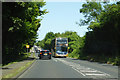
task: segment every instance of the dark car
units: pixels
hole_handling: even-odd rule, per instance
[[[39,59],[46,58],[51,59],[51,52],[48,50],[44,50],[40,51],[40,53],[38,55]]]

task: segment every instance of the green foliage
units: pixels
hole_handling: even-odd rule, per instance
[[[86,21],[89,21],[90,23],[89,27],[88,28],[88,29],[92,29],[92,31],[87,32],[86,35],[84,44],[85,43],[83,48],[82,48],[84,55],[83,53],[83,57],[82,55],[81,58],[84,57],[89,60],[92,61],[106,62],[111,63],[114,65],[120,65],[119,52],[120,54],[120,47],[119,43],[120,39],[119,40],[120,34],[120,29],[119,25],[120,27],[119,21],[120,23],[120,6],[119,2],[111,4],[105,3],[107,4],[101,5],[99,2],[99,4],[95,2],[88,2],[85,4],[83,4],[83,8],[79,10],[83,13],[84,17],[86,17]],[[103,8],[99,7],[101,6],[105,7]],[[88,18],[92,18],[90,20],[90,22]],[[88,22],[84,22],[85,25]],[[100,8],[100,12],[99,10]]]
[[[119,55],[120,51],[120,43],[119,45],[120,38],[119,40],[120,34],[120,23],[119,25],[120,19],[120,2],[117,2],[112,4],[108,4],[108,2],[104,2],[103,4],[99,2],[88,2],[82,5],[82,9],[80,9],[80,13],[83,13],[85,20],[81,20],[80,24],[79,24],[80,26],[83,25],[89,24],[88,29],[92,31],[87,32],[85,36],[83,37],[79,37],[76,32],[66,31],[66,32],[61,34],[59,33],[55,33],[55,34],[51,32],[47,33],[45,38],[41,41],[40,40],[37,44],[42,47],[46,49],[50,49],[51,48],[50,45],[51,45],[50,41],[56,37],[67,37],[69,42],[69,57],[84,59],[86,59],[90,61],[97,61],[106,63],[110,63],[114,65],[120,65],[120,59]]]
[[[50,33],[47,33],[45,37],[45,41],[47,41],[47,39],[54,39],[55,36],[53,32],[48,32]]]
[[[52,32],[48,32],[45,37],[42,41],[38,41],[37,45],[45,49],[47,49],[51,50],[51,43],[52,39],[56,38],[57,37],[64,37],[68,38],[68,43],[69,41],[68,46],[70,49],[68,50],[69,54],[69,57],[78,58],[79,58],[80,55],[82,55],[82,48],[84,45],[84,37],[79,37],[76,32],[66,31],[66,32],[61,34],[59,33],[55,33],[55,34]]]
[[[40,16],[46,14],[47,12],[43,10],[42,12],[41,10],[39,9],[45,5],[45,2],[14,2],[8,3],[10,2],[4,2],[2,5],[3,10],[2,15],[3,13],[2,18],[2,22],[3,26],[2,31],[4,32],[2,32],[4,37],[3,38],[3,64],[7,63],[11,61],[14,61],[16,59],[25,52],[26,52],[26,48],[25,45],[28,44],[30,45],[30,48],[33,46],[35,41],[36,41],[37,37],[37,31],[40,26],[40,23],[41,19],[37,19],[37,16]]]
[[[93,21],[99,22],[99,16],[102,10],[102,6],[101,6],[100,2],[86,2],[88,3],[84,3],[82,6],[82,9],[80,9],[80,13],[84,13],[83,14],[85,18],[84,21],[82,18],[80,21],[80,25],[79,23],[80,26],[88,24],[92,21],[95,20]]]
[[[51,43],[52,39],[56,38],[55,37],[55,34],[52,32],[48,32],[45,37],[42,41],[38,41],[36,44],[44,49],[52,50],[51,49]]]

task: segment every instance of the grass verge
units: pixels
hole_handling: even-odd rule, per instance
[[[24,53],[23,55],[19,57],[14,61],[12,61],[6,64],[2,64],[2,68],[4,66],[12,65],[11,64],[19,62],[28,58],[31,54],[32,53]]]
[[[9,74],[1,77],[4,78],[12,78],[16,76],[20,73],[22,72],[30,66],[35,60],[31,61],[26,64],[25,65],[20,67],[21,68],[15,69],[13,71],[12,70],[10,74]]]

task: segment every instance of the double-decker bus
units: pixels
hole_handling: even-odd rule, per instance
[[[56,38],[52,40],[52,47],[51,51],[53,56],[56,57],[67,57],[68,55],[68,38],[64,38],[58,37],[60,38]]]

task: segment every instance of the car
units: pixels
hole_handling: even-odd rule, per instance
[[[51,52],[48,50],[41,50],[39,54],[38,55],[39,59],[41,59],[46,58],[51,59]]]

